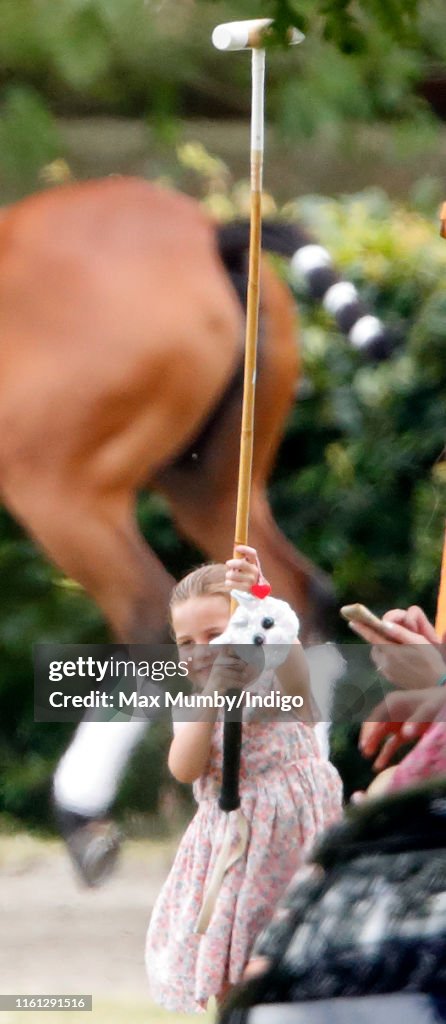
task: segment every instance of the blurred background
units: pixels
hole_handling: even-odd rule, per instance
[[[294,49],[274,48],[268,58],[265,211],[300,220],[329,251],[343,275],[354,282],[371,310],[395,329],[402,341],[390,360],[376,366],[366,365],[339,334],[326,314],[298,293],[304,374],[270,489],[275,516],[289,538],[332,577],[340,604],[362,599],[380,614],[390,607],[419,603],[433,616],[438,585],[446,493],[444,450],[446,383],[446,242],[439,239],[439,203],[446,198],[446,38],[443,0],[403,0],[219,2],[191,0],[0,0],[0,205],[63,181],[125,173],[163,181],[198,197],[222,219],[246,213],[249,196],[250,61],[241,54],[218,54],[209,43],[214,24],[237,18],[277,14],[281,26],[292,20],[307,33],[306,42]],[[80,590],[66,584],[4,510],[0,512],[0,890],[9,906],[0,974],[12,988],[14,963],[21,963],[25,986],[55,991],[54,964],[71,958],[70,929],[83,953],[72,991],[83,991],[82,972],[88,963],[102,993],[104,1020],[121,1019],[117,998],[131,990],[144,999],[141,945],[153,895],[168,869],[178,833],[191,809],[189,790],[172,783],[166,771],[167,727],[153,728],[134,759],[120,794],[117,813],[133,837],[122,874],[94,895],[78,889],[53,834],[49,800],[51,776],[73,726],[34,724],[32,698],[32,645],[38,641],[93,642],[108,638],[98,611]],[[202,559],[174,534],[166,507],[159,497],[142,495],[139,515],[144,534],[176,578]],[[344,777],[347,794],[368,781],[368,768],[355,753],[355,734],[340,726],[333,736],[334,755]],[[29,967],[42,946],[40,972]],[[147,1012],[135,995],[134,1017]],[[60,972],[61,991],[67,991],[69,973]],[[14,924],[21,907],[29,922]],[[90,926],[93,911],[105,927]],[[348,639],[340,621],[338,640]]]

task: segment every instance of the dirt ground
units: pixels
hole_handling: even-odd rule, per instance
[[[0,993],[93,994],[93,1007],[103,1008],[99,1016],[76,1013],[76,1020],[88,1021],[101,1019],[162,1021],[169,1022],[175,1018],[151,1006],[143,960],[145,934],[153,902],[168,871],[174,855],[175,842],[126,842],[118,870],[100,889],[87,890],[77,881],[61,843],[40,841],[21,835],[0,838]],[[1,1024],[19,1024],[20,1017],[29,1024],[35,1013],[0,1013]],[[40,1024],[46,1019],[56,1024],[56,1018],[73,1021],[75,1014],[41,1013],[37,1016]]]

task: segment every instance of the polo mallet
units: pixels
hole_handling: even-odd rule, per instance
[[[250,165],[251,173],[249,258],[246,321],[244,377],[239,468],[234,547],[234,557],[238,556],[235,547],[248,544],[248,536],[254,433],[254,419],[259,303],[261,241],[261,209],[264,144],[264,112],[265,42],[274,19],[257,19],[223,24],[216,27],[212,35],[212,43],[220,51],[252,50],[252,91]],[[243,853],[246,847],[248,835],[247,823],[240,809],[239,776],[242,735],[242,719],[233,721],[226,709],[224,725],[222,786],[219,801],[220,808],[228,814],[237,810],[238,844],[233,845],[228,819],[225,836],[203,904],[196,929],[200,934],[206,931],[225,872]],[[305,38],[296,28],[288,30],[288,42],[295,45]],[[235,610],[236,602],[232,601],[231,613]]]

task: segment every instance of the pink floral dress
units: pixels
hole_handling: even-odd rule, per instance
[[[146,966],[153,999],[170,1011],[192,1013],[206,1009],[209,998],[220,994],[228,983],[232,985],[241,979],[256,937],[270,919],[275,906],[317,836],[342,814],[342,786],[336,768],[321,756],[312,727],[289,720],[244,723],[240,775],[241,809],[250,826],[246,851],[226,872],[207,931],[203,936],[194,931],[208,883],[222,843],[228,816],[217,807],[221,777],[223,723],[216,722],[207,771],[193,786],[198,809],[181,842],[172,868],[153,909],[146,942]],[[233,842],[237,843],[237,811],[229,816],[234,831]]]

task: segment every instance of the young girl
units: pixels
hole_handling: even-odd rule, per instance
[[[178,781],[193,783],[198,809],[181,842],[169,876],[155,904],[147,934],[146,965],[153,999],[172,1012],[201,1012],[212,995],[220,1001],[232,985],[241,980],[255,937],[269,919],[274,907],[315,838],[341,814],[341,783],[335,768],[322,757],[312,727],[296,720],[247,721],[244,715],[240,778],[241,810],[250,827],[247,848],[225,874],[206,933],[200,936],[195,930],[204,896],[223,840],[228,817],[218,806],[222,766],[223,717],[219,712],[206,710],[201,720],[176,723],[169,755],[169,768]],[[230,617],[230,588],[249,591],[261,576],[255,549],[239,546],[239,557],[221,565],[206,565],[185,577],[174,589],[171,600],[171,623],[182,658],[193,658],[191,673],[195,684],[205,692],[249,685],[250,668],[235,656],[206,645],[224,632]],[[308,674],[302,649],[296,640],[284,665],[277,669],[274,684],[290,695],[300,694],[309,708]]]

